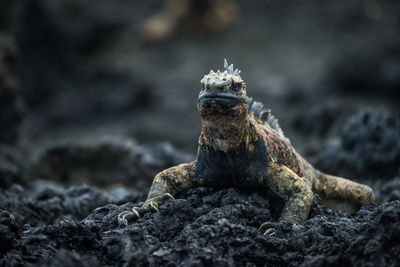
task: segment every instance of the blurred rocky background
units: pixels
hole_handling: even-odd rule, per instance
[[[52,140],[65,139],[82,140],[104,135],[117,134],[132,137],[141,142],[167,141],[192,154],[196,153],[196,141],[200,128],[199,118],[195,108],[200,78],[211,69],[222,69],[223,57],[242,70],[242,74],[248,85],[248,93],[272,109],[295,144],[301,147],[304,140],[297,141],[304,133],[309,140],[308,132],[329,131],[329,124],[318,130],[296,125],[298,120],[315,116],[320,111],[335,114],[334,118],[328,118],[326,123],[364,107],[395,109],[399,106],[400,62],[399,4],[395,1],[355,0],[343,2],[335,1],[328,3],[306,0],[300,5],[295,1],[256,1],[252,2],[227,0],[212,1],[180,0],[159,1],[49,0],[1,0],[1,30],[14,40],[18,55],[11,54],[13,73],[19,82],[19,89],[26,104],[27,113],[22,129],[22,142],[35,149]],[[161,29],[163,24],[173,29]]]
[[[399,263],[400,248],[394,242],[398,231],[400,186],[400,2],[392,0],[306,1],[182,0],[113,1],[105,0],[0,0],[0,244],[0,263],[10,266],[24,263],[72,266],[79,264],[161,264],[172,263],[231,264],[240,258],[257,265],[269,262],[282,266],[294,262],[312,266],[371,263],[379,266]],[[252,230],[264,217],[256,216],[260,205],[266,213],[273,208],[268,201],[234,191],[200,192],[168,207],[178,213],[180,219],[169,221],[168,211],[124,230],[125,238],[117,231],[109,235],[109,229],[117,229],[116,214],[125,208],[124,203],[142,201],[155,174],[167,167],[194,159],[201,125],[196,106],[200,79],[211,69],[222,69],[224,58],[241,70],[248,87],[248,94],[271,109],[295,147],[319,169],[371,185],[375,190],[378,206],[366,206],[357,216],[350,218],[325,209],[317,198],[307,227],[291,231],[280,225],[280,241],[266,241]],[[223,242],[209,237],[208,247],[193,241],[205,234],[202,223],[211,226],[206,232],[226,230],[230,233]],[[320,250],[329,242],[320,236],[330,236],[341,241],[334,252]],[[275,256],[292,249],[294,253],[279,260]],[[349,243],[347,234],[358,235],[358,243]],[[39,241],[49,239],[55,242],[43,248]],[[140,253],[130,250],[133,243],[136,249],[147,248]],[[237,242],[250,249],[238,250]],[[242,242],[235,240],[239,230]],[[238,208],[244,219],[237,218]],[[316,243],[308,248],[310,238]],[[236,250],[227,257],[224,252]],[[243,203],[250,211],[240,208]],[[162,244],[173,239],[175,243]],[[98,250],[106,252],[99,257]],[[236,201],[240,207],[231,206]],[[182,245],[182,251],[174,251]]]

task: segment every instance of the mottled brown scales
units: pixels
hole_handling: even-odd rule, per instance
[[[288,142],[287,140],[280,135],[273,129],[263,126],[260,127],[263,128],[262,135],[268,148],[270,155],[276,163],[282,164],[286,166],[296,173],[299,177],[303,177],[304,168],[303,159]]]
[[[318,192],[325,204],[331,207],[336,208],[349,213],[355,213],[362,204],[374,201],[374,194],[371,188],[365,185],[360,184],[341,177],[334,176],[325,174],[319,171],[316,171],[316,180],[313,186],[313,191]],[[339,201],[346,198],[347,202]]]
[[[267,187],[283,199],[285,203],[279,221],[284,220],[294,224],[301,224],[306,220],[313,200],[313,192],[318,193],[326,205],[350,213],[356,212],[363,204],[374,201],[374,193],[370,187],[342,178],[325,174],[313,168],[302,156],[297,153],[283,133],[277,121],[268,110],[264,108],[262,104],[254,101],[246,96],[246,85],[239,75],[240,71],[234,69],[225,62],[225,71],[212,71],[201,80],[202,88],[199,95],[197,107],[199,111],[202,123],[202,131],[200,135],[198,152],[196,161],[178,165],[160,172],[155,178],[147,199],[142,207],[121,213],[119,217],[121,222],[128,223],[129,219],[138,217],[148,211],[158,211],[158,206],[168,199],[173,199],[173,195],[200,186],[223,187],[247,187],[252,188]],[[266,234],[273,234],[274,229],[278,222],[266,222],[260,226],[260,230]]]

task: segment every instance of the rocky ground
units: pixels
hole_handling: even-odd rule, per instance
[[[0,5],[0,266],[264,266],[400,266],[400,115],[399,111],[400,65],[399,4],[395,1],[352,0],[345,3],[308,0],[299,5],[293,0],[282,3],[219,0],[220,5],[233,2],[232,13],[223,13],[228,24],[224,29],[200,29],[186,18],[167,39],[150,44],[143,43],[138,32],[142,21],[160,10],[163,1],[85,0],[4,0]],[[279,118],[283,130],[301,154],[322,171],[346,177],[370,185],[375,191],[376,203],[365,205],[354,216],[324,207],[316,194],[308,220],[302,226],[292,226],[285,222],[279,224],[274,236],[264,236],[256,230],[265,220],[278,219],[283,201],[267,190],[198,188],[165,203],[157,213],[148,214],[127,226],[118,224],[117,214],[143,203],[154,175],[167,167],[193,160],[201,123],[195,107],[200,78],[211,68],[221,67],[224,56],[240,68],[248,86],[248,94],[261,101]]]
[[[315,158],[315,163],[323,169],[328,166],[354,176],[367,177],[358,180],[373,186],[377,199],[375,204],[365,205],[353,216],[325,207],[316,194],[308,220],[302,226],[293,226],[281,221],[274,236],[263,236],[257,229],[262,222],[279,217],[282,201],[269,191],[245,191],[239,188],[217,190],[210,188],[198,188],[167,202],[160,207],[160,212],[148,214],[127,226],[118,224],[117,216],[121,212],[141,204],[145,200],[146,192],[128,189],[124,186],[108,185],[102,189],[87,185],[64,187],[57,182],[37,181],[23,186],[10,183],[8,189],[1,189],[0,202],[0,215],[1,265],[12,266],[26,264],[55,266],[126,265],[168,265],[175,266],[198,265],[203,266],[218,265],[257,266],[266,264],[274,266],[335,266],[339,265],[366,266],[397,266],[400,262],[400,175],[399,171],[400,153],[400,117],[374,111],[364,111],[350,118],[345,124],[339,143],[329,144]],[[92,166],[104,164],[104,153],[95,157],[92,151],[100,151],[105,145],[101,142],[90,147],[79,147],[81,153],[75,154],[76,146],[66,146],[57,153],[51,148],[34,164],[36,172],[52,170],[48,176],[57,178],[60,172],[68,177],[73,176],[73,170],[90,178],[87,182],[98,183],[98,170]],[[105,171],[109,176],[131,175],[122,163],[126,162],[129,154],[143,153],[152,161],[162,162],[161,166],[168,166],[174,162],[168,162],[171,156],[161,159],[153,151],[164,152],[165,146],[154,147],[150,152],[139,146],[120,146],[124,141],[109,143],[105,153],[113,151],[114,167]],[[12,157],[0,160],[0,174],[4,175],[10,172],[8,166],[14,166],[14,176],[22,181],[25,165]],[[130,168],[145,169],[148,161],[142,161]],[[69,165],[67,170],[56,166],[60,158]],[[184,159],[176,150],[169,153],[177,159]],[[366,168],[374,164],[382,164],[383,168]],[[388,146],[392,149],[389,154],[384,148]],[[149,175],[147,182],[152,181]]]

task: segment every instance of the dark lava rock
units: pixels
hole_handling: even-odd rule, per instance
[[[400,98],[400,55],[397,42],[385,42],[381,40],[373,45],[364,45],[362,50],[359,46],[346,49],[341,56],[334,61],[329,72],[330,77],[328,79],[334,86],[334,90],[339,90],[346,93],[367,94],[372,94],[378,96],[395,97]]]
[[[18,185],[14,185],[6,190],[0,190],[0,209],[8,211],[13,214],[17,223],[21,225],[28,224],[32,226],[51,224],[58,219],[64,217],[73,218],[79,220],[85,217],[98,207],[111,203],[119,204],[123,201],[132,201],[136,202],[145,199],[145,193],[129,192],[123,190],[119,190],[119,197],[114,193],[103,191],[87,185],[73,186],[66,189],[56,184],[45,181],[36,181],[28,189]],[[116,191],[112,187],[110,191]]]
[[[33,170],[34,176],[42,177],[66,183],[79,183],[86,182],[98,185],[106,185],[112,183],[121,183],[139,188],[147,188],[156,174],[166,168],[185,162],[191,161],[192,157],[176,150],[169,143],[161,143],[145,145],[137,145],[129,139],[114,137],[110,138],[105,138],[91,144],[63,143],[53,145],[45,151],[35,165]]]
[[[23,114],[23,103],[17,83],[11,69],[17,53],[17,49],[13,39],[0,33],[0,143],[7,144],[16,144],[18,139],[18,134],[19,126],[22,120]]]
[[[17,71],[21,81],[21,88],[28,107],[41,118],[34,128],[42,127],[41,123],[45,123],[48,130],[60,126],[80,124],[84,125],[95,120],[102,123],[105,118],[113,119],[117,116],[123,116],[129,111],[138,111],[150,106],[155,98],[153,92],[148,83],[114,68],[108,63],[95,63],[90,59],[97,59],[105,54],[116,41],[131,19],[143,12],[136,9],[140,9],[142,5],[138,2],[132,3],[122,3],[114,2],[112,6],[108,1],[94,1],[89,0],[75,2],[65,1],[50,2],[46,0],[29,0],[9,5],[10,22],[13,26],[13,32],[20,48],[20,56],[17,62]],[[79,10],[79,12],[71,12],[71,10]],[[93,9],[94,2],[97,7]]]
[[[345,125],[344,125],[340,141],[329,142],[326,146],[316,158],[315,162],[315,166],[326,172],[346,177],[357,178],[364,178],[381,179],[394,177],[398,175],[400,170],[400,114],[392,114],[380,111],[367,110],[360,112],[349,118]]]
[[[206,188],[199,188],[186,195],[181,195],[174,201],[170,200],[160,207],[160,212],[145,215],[128,226],[118,225],[117,216],[121,211],[130,209],[134,204],[129,203],[119,206],[111,204],[98,208],[80,222],[72,217],[62,217],[47,225],[31,226],[12,221],[10,213],[1,213],[3,225],[15,225],[17,241],[4,252],[0,264],[11,266],[26,264],[56,266],[95,265],[158,266],[162,265],[175,266],[221,266],[262,266],[266,264],[272,266],[355,266],[394,266],[400,263],[400,247],[398,243],[400,236],[400,201],[394,201],[378,205],[364,205],[359,212],[352,216],[324,207],[318,196],[315,197],[309,218],[303,225],[293,226],[285,222],[279,223],[274,236],[264,236],[258,232],[257,227],[263,222],[279,215],[271,210],[280,203],[263,192],[248,193],[232,189],[214,190]]]
[[[376,201],[379,202],[385,202],[397,200],[400,200],[400,177],[398,176],[388,180],[379,180],[374,183],[373,188],[375,189],[375,193]]]
[[[56,253],[53,258],[52,258],[45,262],[42,266],[67,267],[74,266],[91,267],[96,266],[100,266],[99,262],[94,256],[90,255],[82,255],[76,252],[64,249],[59,249]]]
[[[20,237],[20,229],[18,225],[16,224],[14,216],[9,212],[8,211],[0,210],[0,253],[4,253],[18,246]]]
[[[18,184],[22,184],[26,183],[30,164],[29,160],[27,158],[18,148],[5,145],[0,145],[0,188],[6,188],[16,183]]]
[[[356,112],[352,106],[342,102],[334,100],[324,103],[313,103],[309,109],[305,109],[300,112],[294,117],[292,121],[292,125],[293,129],[305,136],[310,137],[310,136],[323,137],[327,136],[329,132],[331,132],[333,128],[335,128],[343,123],[348,116]]]

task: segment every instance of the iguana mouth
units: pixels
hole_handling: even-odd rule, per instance
[[[233,104],[240,103],[244,103],[245,101],[246,100],[233,94],[227,93],[206,93],[202,95],[201,95],[198,100],[199,100],[200,104],[205,103],[210,101],[214,101],[222,103],[229,103]]]

